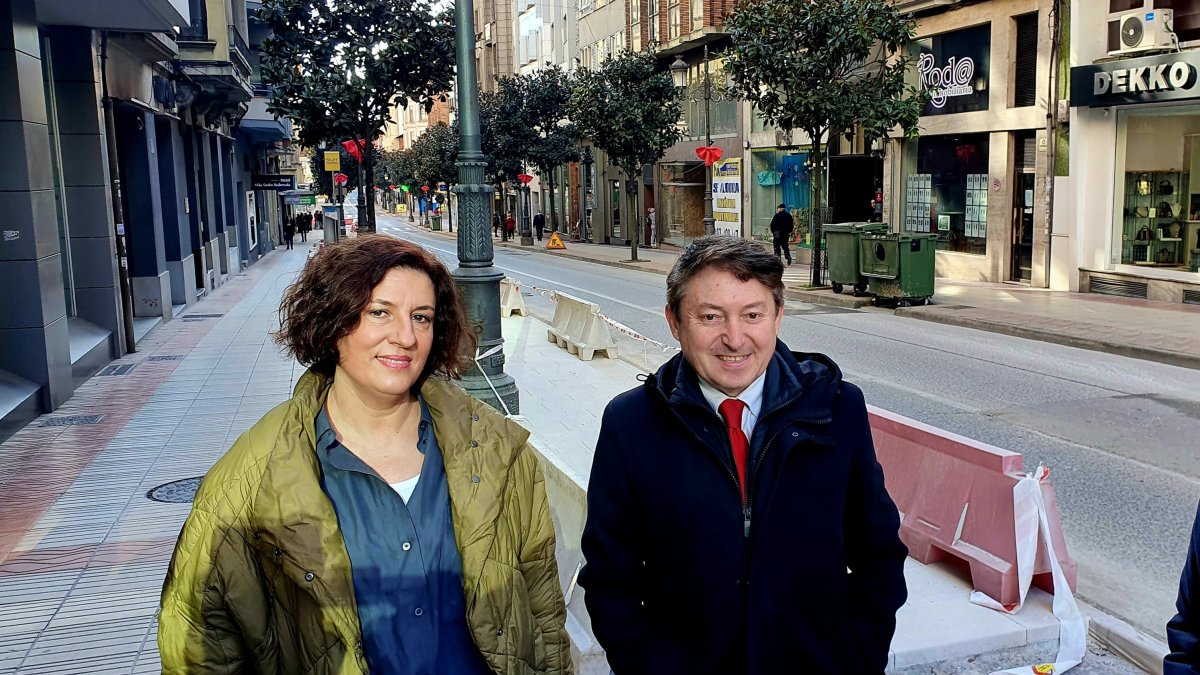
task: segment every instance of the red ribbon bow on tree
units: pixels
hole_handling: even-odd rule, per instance
[[[366,145],[366,141],[363,139],[358,139],[357,141],[351,140],[343,141],[342,145],[351,156],[358,162],[362,162],[363,151]]]
[[[701,146],[696,149],[696,154],[700,159],[704,161],[706,167],[710,167],[716,162],[720,160],[723,154],[721,148],[713,146]]]

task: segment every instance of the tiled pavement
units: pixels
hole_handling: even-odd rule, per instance
[[[136,365],[127,375],[93,377],[66,405],[26,427],[0,446],[0,673],[158,673],[155,621],[159,592],[176,536],[191,505],[153,502],[145,494],[158,485],[203,474],[241,432],[288,395],[300,368],[280,355],[269,338],[280,293],[303,263],[305,252],[299,249],[276,253],[227,283],[180,318],[157,328],[139,344],[139,351],[114,363]],[[47,422],[76,415],[102,415],[97,425],[47,427]],[[189,315],[222,313],[223,317],[189,319]]]

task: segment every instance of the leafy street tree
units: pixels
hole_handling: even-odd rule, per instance
[[[504,195],[504,182],[514,180],[522,172],[525,149],[531,144],[534,136],[528,125],[522,125],[524,105],[521,89],[512,77],[501,77],[497,83],[497,91],[480,93],[480,107],[481,149],[488,162],[486,173],[489,180],[496,188],[496,194]]]
[[[881,138],[898,125],[907,137],[915,137],[926,94],[904,80],[912,62],[906,47],[915,35],[916,20],[895,10],[889,0],[742,0],[725,24],[733,42],[724,62],[733,93],[751,102],[768,122],[782,130],[799,129],[807,133],[815,166],[811,178],[814,250],[812,285],[822,282],[821,219],[821,172],[825,157],[822,140],[862,127],[869,142]]]
[[[636,188],[643,166],[657,162],[683,135],[677,124],[683,111],[680,98],[667,71],[656,71],[656,56],[651,52],[634,53],[626,51],[605,61],[595,70],[582,70],[577,73],[571,100],[572,118],[582,134],[608,155],[610,162],[619,167],[627,176],[627,195],[632,259],[637,260],[638,231],[635,202]]]
[[[416,185],[429,187],[428,195],[432,196],[439,183],[443,182],[449,185],[457,180],[457,168],[455,164],[457,159],[459,138],[456,130],[442,123],[430,127],[417,138],[409,151],[412,156],[412,167]],[[417,196],[427,193],[422,190]]]
[[[527,146],[524,157],[547,182],[547,188],[550,195],[550,221],[552,231],[558,231],[558,219],[554,194],[554,169],[579,157],[576,148],[579,139],[578,126],[565,117],[569,109],[572,91],[571,80],[563,70],[555,66],[539,70],[531,74],[517,77],[518,88],[523,94],[524,104],[522,121],[533,134],[532,142]]]
[[[361,139],[369,146],[380,136],[397,102],[413,101],[429,110],[436,96],[450,89],[454,58],[453,16],[446,10],[436,10],[430,0],[264,0],[258,14],[272,34],[262,44],[262,73],[264,82],[272,89],[269,110],[277,116],[288,116],[297,123],[300,143],[307,146]],[[365,211],[364,229],[374,230],[374,153],[367,153],[364,159],[366,193],[359,200]]]

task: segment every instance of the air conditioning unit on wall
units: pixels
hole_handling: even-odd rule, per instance
[[[1123,14],[1111,20],[1119,24],[1120,40],[1118,48],[1109,52],[1109,56],[1122,55],[1132,55],[1151,51],[1169,49],[1175,46],[1176,41],[1173,29],[1174,12],[1170,9],[1156,9]]]

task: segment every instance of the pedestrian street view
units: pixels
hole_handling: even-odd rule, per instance
[[[1200,673],[1200,77],[1200,1],[1186,0],[577,0],[133,0],[115,3],[0,0],[4,222],[0,264],[0,673],[803,674]]]

